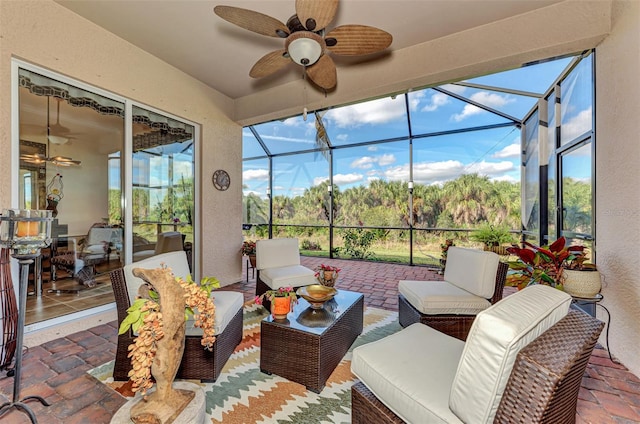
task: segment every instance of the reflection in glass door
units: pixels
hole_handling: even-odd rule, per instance
[[[30,70],[21,68],[18,73],[19,85],[20,162],[18,184],[18,208],[51,209],[54,217],[51,246],[43,251],[39,270],[31,269],[27,304],[26,323],[31,324],[73,314],[112,303],[114,299],[108,272],[123,265],[123,227],[120,196],[122,191],[119,165],[112,169],[111,156],[124,149],[124,104],[99,94]]]
[[[194,127],[158,113],[134,106],[133,111],[132,205],[133,233],[133,262],[157,254],[180,249],[185,249],[193,271],[193,257],[195,196]]]

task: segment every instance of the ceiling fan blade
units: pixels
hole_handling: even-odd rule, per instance
[[[216,6],[213,11],[223,19],[244,29],[264,35],[274,37],[287,38],[289,31],[285,24],[276,19],[264,14],[254,11],[246,9],[229,6]]]
[[[384,31],[374,27],[362,25],[345,25],[337,27],[326,34],[325,41],[329,50],[334,53],[340,55],[361,55],[375,53],[385,49],[392,43],[392,35]]]
[[[292,63],[289,57],[284,55],[286,54],[286,50],[282,49],[283,50],[278,50],[268,53],[256,62],[250,71],[249,75],[254,78],[261,78],[273,74],[288,64]]]
[[[325,54],[314,64],[311,66],[306,68],[306,72],[308,76],[315,84],[324,89],[327,90],[331,89],[336,86],[337,82],[336,68],[333,60],[329,55]]]
[[[337,11],[339,0],[296,0],[295,8],[299,21],[310,31],[318,31],[326,27],[334,18]]]

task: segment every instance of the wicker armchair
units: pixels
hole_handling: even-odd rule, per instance
[[[405,423],[400,416],[411,415],[424,417],[420,422],[432,422],[434,415],[438,417],[434,422],[460,423],[469,422],[520,423],[547,423],[552,424],[575,423],[577,400],[582,378],[594,347],[605,324],[577,309],[571,309],[559,320],[550,320],[544,309],[535,322],[548,327],[547,331],[527,330],[530,317],[519,317],[520,325],[528,334],[517,331],[514,340],[504,336],[510,329],[494,338],[496,319],[501,314],[508,321],[512,313],[524,306],[511,303],[510,307],[484,321],[485,330],[474,327],[466,344],[417,324],[401,331],[428,336],[423,344],[429,347],[428,351],[406,353],[408,345],[414,345],[415,339],[400,338],[392,339],[386,345],[373,343],[368,350],[365,345],[355,349],[351,370],[363,380],[352,386],[352,423]],[[390,373],[385,364],[389,349],[395,349],[400,361],[412,356],[417,360],[415,367]],[[381,366],[367,372],[363,364]],[[411,393],[411,400],[401,400],[407,393]],[[391,374],[385,387],[380,381],[386,381],[387,374]],[[491,351],[490,355],[481,354],[484,349]],[[528,314],[537,307],[526,307]],[[554,314],[567,306],[556,307]],[[503,339],[513,340],[501,345]],[[370,378],[378,374],[382,379]],[[493,355],[498,355],[498,361],[494,361]],[[394,389],[389,389],[388,384],[394,385]],[[361,354],[357,349],[365,349]]]
[[[210,382],[216,380],[226,362],[242,339],[243,312],[242,308],[243,298],[241,294],[234,292],[214,291],[213,295],[216,306],[216,328],[223,321],[226,325],[220,332],[216,331],[216,340],[211,351],[205,350],[201,344],[201,331],[192,332],[188,323],[182,362],[175,378],[180,379],[193,379]],[[124,268],[119,268],[110,273],[117,308],[118,322],[122,322],[127,315],[127,310],[130,305],[132,287],[128,287]],[[118,381],[129,380],[128,374],[131,368],[131,363],[128,357],[128,347],[134,340],[135,336],[131,330],[118,336],[113,378]],[[184,277],[188,270],[187,258],[184,251],[161,254],[132,265],[139,267],[146,268],[158,267],[150,262],[164,263],[173,270],[175,275]]]
[[[418,322],[424,324],[464,341],[466,339],[477,313],[502,299],[508,266],[507,264],[499,261],[498,255],[493,253],[452,247],[447,260],[447,269],[444,282],[406,281],[401,281],[399,285],[399,322],[403,328]],[[443,294],[438,287],[443,283],[460,292],[460,286],[469,291],[464,285],[468,279],[467,275],[473,276],[485,272],[484,285],[490,288],[483,296],[475,296],[480,302],[477,311],[470,310],[468,297],[459,301],[465,307],[459,312],[455,312],[455,302],[451,299],[458,293],[449,293]],[[487,265],[482,263],[482,270],[476,269],[464,259],[468,255],[486,257],[497,262],[497,272],[489,274]],[[424,307],[412,305],[412,299],[414,304],[433,304],[446,302],[449,313],[437,312],[430,312],[426,313]],[[435,288],[434,298],[430,300],[429,289]],[[411,301],[402,292],[413,294]],[[420,301],[416,300],[416,293],[420,293]],[[474,295],[463,291],[464,296]],[[428,286],[425,292],[421,285]],[[460,268],[454,271],[454,267]]]
[[[259,240],[256,243],[256,268],[257,272],[255,293],[257,297],[269,290],[290,286],[295,288],[318,283],[316,279],[314,271],[305,267],[300,264],[299,241],[295,238],[275,238],[277,239]],[[270,303],[267,301],[262,304],[268,309]]]

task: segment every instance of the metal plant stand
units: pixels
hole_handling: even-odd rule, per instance
[[[0,319],[2,322],[2,339],[0,345],[0,369],[8,369],[13,361],[16,347],[16,338],[18,319],[18,310],[14,287],[11,276],[11,271],[9,250],[4,248],[0,248]],[[13,368],[7,372],[8,377],[13,375]]]
[[[0,417],[10,409],[15,408],[27,414],[33,424],[37,424],[37,419],[34,413],[25,402],[35,399],[45,406],[51,406],[42,396],[33,395],[20,399],[20,391],[24,329],[29,267],[41,253],[40,249],[50,243],[51,211],[5,210],[0,218],[0,243],[11,250],[11,256],[18,260],[20,264],[19,301],[14,376],[13,397],[11,402],[6,402],[0,406]]]

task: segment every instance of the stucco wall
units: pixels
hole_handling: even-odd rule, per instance
[[[640,173],[638,169],[640,162],[640,137],[638,127],[640,112],[640,2],[634,0],[614,1],[612,18],[613,26],[611,35],[598,46],[596,52],[596,187],[597,263],[605,279],[603,291],[605,305],[612,313],[610,340],[610,349],[635,375],[640,375],[640,356],[638,352],[640,340],[640,254],[637,247],[640,242]]]
[[[11,149],[11,60],[12,56],[38,65],[81,81],[132,99],[197,123],[201,125],[202,154],[200,159],[202,183],[201,200],[202,266],[201,275],[215,275],[225,284],[241,280],[241,263],[238,251],[241,238],[241,127],[228,118],[233,114],[233,101],[158,59],[49,0],[32,1],[0,1],[0,89],[3,94],[0,98],[0,207],[12,207],[11,190],[11,168],[9,159],[13,153]],[[218,168],[228,170],[232,183],[229,190],[222,192],[212,189],[211,174]]]

